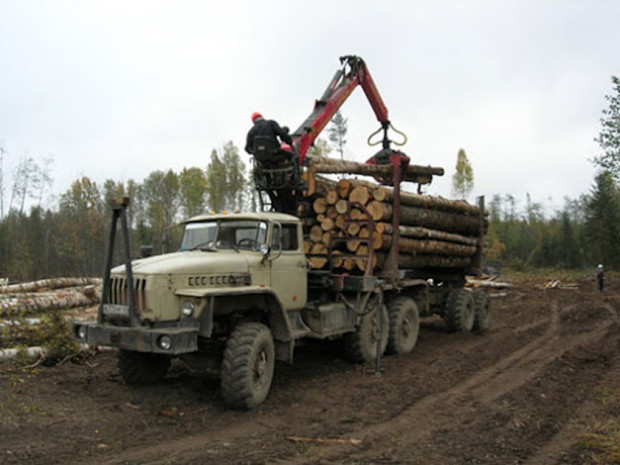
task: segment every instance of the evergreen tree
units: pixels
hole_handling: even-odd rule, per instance
[[[595,140],[603,151],[604,153],[594,158],[594,162],[599,165],[602,169],[610,172],[616,182],[620,179],[620,78],[612,75],[612,80],[614,93],[610,95],[606,95],[605,98],[609,103],[609,108],[603,111],[603,116],[600,121],[602,125],[601,131]]]
[[[620,195],[612,175],[608,170],[598,174],[587,203],[587,229],[590,249],[595,260],[601,263],[605,262],[616,267],[620,266]]]

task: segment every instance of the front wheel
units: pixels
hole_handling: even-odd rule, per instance
[[[242,323],[235,328],[227,342],[224,352],[221,373],[221,390],[225,403],[233,408],[248,410],[255,408],[264,401],[269,392],[273,377],[275,364],[275,353],[273,337],[269,328],[261,323]]]

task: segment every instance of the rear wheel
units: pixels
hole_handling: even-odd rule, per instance
[[[419,313],[417,305],[414,300],[409,297],[400,296],[394,299],[388,306],[389,322],[389,334],[387,348],[387,353],[394,354],[403,354],[410,353],[416,345],[419,333],[420,321]]]
[[[444,314],[444,318],[445,326],[448,332],[469,331],[473,329],[475,316],[475,307],[474,298],[472,292],[462,288],[457,289],[452,289],[449,293]]]
[[[233,408],[249,410],[254,408],[264,401],[269,392],[273,377],[275,364],[275,353],[273,337],[269,328],[263,324],[251,322],[238,325],[233,331],[227,342],[224,352],[221,373],[221,388],[223,397],[226,404]]]
[[[377,359],[377,344],[379,337],[379,322],[377,309],[376,308],[363,316],[359,325],[355,332],[345,334],[343,338],[343,344],[346,357],[353,361],[358,363],[371,362]],[[388,330],[389,322],[386,307],[382,305],[382,325],[380,350],[382,355],[386,349],[388,338]]]
[[[474,293],[475,309],[475,319],[473,328],[480,331],[489,330],[491,322],[491,318],[490,297],[486,292],[482,291],[477,291]]]
[[[165,378],[170,365],[170,358],[164,355],[158,354],[130,351],[120,349],[118,356],[118,367],[122,378],[126,384],[134,385],[147,384],[153,384],[158,382]]]

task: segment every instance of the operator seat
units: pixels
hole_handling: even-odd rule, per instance
[[[278,148],[276,140],[268,136],[255,136],[253,143],[253,155],[258,162],[262,164],[266,164],[275,162],[277,157],[276,156],[279,148]]]

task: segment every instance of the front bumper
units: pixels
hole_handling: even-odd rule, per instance
[[[73,323],[73,337],[83,343],[95,346],[108,346],[132,351],[175,355],[185,353],[198,351],[198,325],[192,326],[168,326],[156,328],[134,327],[116,326],[90,322],[86,323]]]

